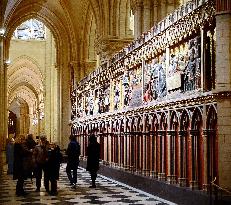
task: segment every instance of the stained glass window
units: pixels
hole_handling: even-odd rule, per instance
[[[18,27],[16,29],[13,35],[13,38],[16,39],[29,40],[33,39],[38,40],[45,40],[46,36],[46,29],[45,25],[41,22],[35,19],[31,19],[24,22]]]

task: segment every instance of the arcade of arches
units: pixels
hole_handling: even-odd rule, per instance
[[[0,0],[0,121],[0,130],[1,148],[4,149],[6,139],[12,135],[32,133],[36,135],[46,134],[50,141],[57,141],[62,148],[66,147],[70,133],[75,134],[82,146],[81,154],[84,158],[89,133],[96,132],[101,146],[101,157],[103,164],[121,169],[133,173],[153,177],[159,180],[185,187],[206,190],[211,181],[216,178],[215,184],[231,190],[231,53],[231,5],[229,0],[113,0],[58,0]]]

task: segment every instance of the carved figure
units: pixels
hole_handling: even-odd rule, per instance
[[[117,110],[119,108],[120,96],[119,82],[117,83],[116,84],[114,90],[115,94],[114,92],[114,109]]]

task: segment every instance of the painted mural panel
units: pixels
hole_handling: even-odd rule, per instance
[[[178,46],[170,49],[169,63],[167,75],[167,87],[169,92],[173,91],[180,90],[183,92],[195,90],[201,87],[201,45],[200,41],[201,41],[199,36],[193,38],[186,42],[185,42]]]
[[[167,93],[166,82],[166,55],[165,53],[156,57],[150,61],[145,63],[143,71],[143,79],[144,79],[143,83],[144,87],[143,92],[143,98],[144,102],[150,102],[159,98],[165,97]]]
[[[124,99],[125,103],[127,103],[126,106],[131,107],[136,107],[142,105],[142,68],[140,65],[138,68],[129,71],[129,80],[130,78],[129,84],[129,88],[127,88],[125,92]]]

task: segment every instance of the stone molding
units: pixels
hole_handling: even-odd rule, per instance
[[[154,112],[161,112],[173,109],[183,109],[191,107],[195,107],[200,106],[206,104],[214,104],[214,105],[218,102],[225,99],[231,99],[231,92],[221,92],[217,93],[208,93],[203,96],[199,96],[186,99],[179,99],[175,101],[167,102],[156,103],[155,105],[148,105],[136,108],[128,109],[118,112],[118,111],[111,113],[105,113],[93,116],[86,116],[79,121],[83,124],[89,123],[94,121],[96,123],[103,121],[110,121],[110,119],[124,119],[124,117],[133,117],[135,116],[140,117],[143,115],[150,114]],[[74,122],[76,121],[72,121],[74,126],[78,126],[79,125]]]

